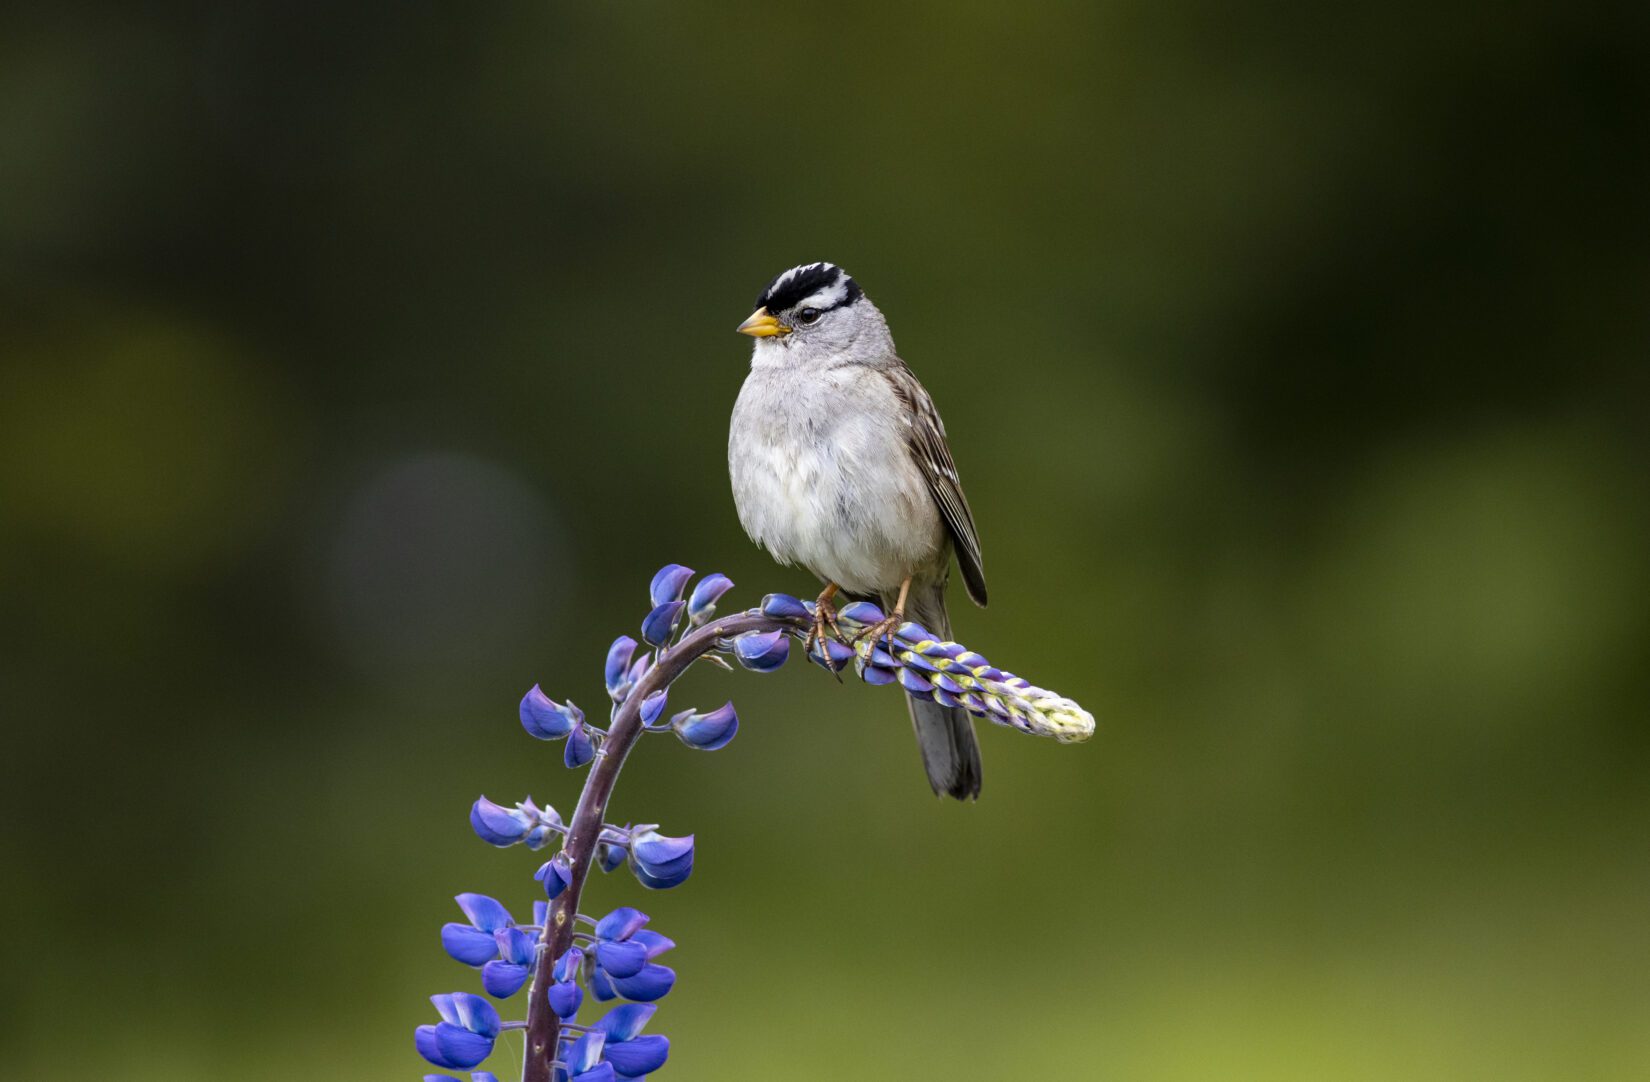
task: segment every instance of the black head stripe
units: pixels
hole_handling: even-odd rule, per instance
[[[758,307],[764,307],[775,313],[786,311],[821,290],[839,283],[843,285],[843,297],[839,302],[828,306],[827,310],[853,304],[863,293],[855,281],[840,268],[831,263],[815,263],[792,269],[776,277],[763,291],[758,299]]]

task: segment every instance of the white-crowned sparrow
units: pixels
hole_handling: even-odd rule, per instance
[[[832,263],[812,263],[780,273],[760,294],[757,309],[737,330],[755,338],[751,367],[732,414],[729,442],[730,473],[738,515],[748,535],[782,563],[802,566],[826,582],[816,612],[816,634],[835,624],[832,600],[839,593],[877,598],[889,619],[869,633],[873,643],[909,618],[943,639],[951,636],[945,593],[953,550],[970,597],[982,607],[988,600],[977,534],[940,419],[929,395],[897,354],[885,318],[850,276]],[[982,775],[977,741],[967,711],[911,696],[908,702],[927,774],[935,792],[966,799],[978,796]]]

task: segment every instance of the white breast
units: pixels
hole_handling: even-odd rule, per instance
[[[885,379],[872,369],[856,366],[805,376],[793,371],[753,370],[743,387],[733,413],[729,445],[730,472],[738,515],[749,536],[783,563],[799,565],[849,591],[868,594],[897,589],[903,579],[944,562],[946,536],[936,506],[907,449],[897,403]]]

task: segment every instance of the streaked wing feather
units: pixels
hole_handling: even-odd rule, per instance
[[[951,536],[969,596],[979,605],[986,606],[987,594],[980,543],[970,507],[962,490],[957,470],[946,437],[943,424],[930,396],[904,362],[883,372],[907,412],[909,445]]]

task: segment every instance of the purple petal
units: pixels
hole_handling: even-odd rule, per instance
[[[530,975],[530,969],[526,965],[502,961],[490,961],[483,966],[481,972],[481,982],[484,989],[489,995],[502,999],[511,997],[525,984]]]
[[[640,719],[644,725],[651,725],[655,723],[664,710],[667,700],[667,691],[661,690],[651,694],[644,699],[639,709]]]
[[[609,1042],[604,1053],[605,1061],[613,1066],[615,1073],[622,1077],[631,1078],[642,1076],[656,1070],[666,1062],[669,1052],[669,1038],[657,1035],[649,1035],[617,1043]]]
[[[790,642],[786,633],[782,631],[768,632],[749,632],[734,639],[734,655],[741,665],[752,671],[767,672],[776,670],[787,660]]]
[[[650,612],[643,622],[641,630],[643,639],[652,646],[661,647],[667,644],[674,634],[686,605],[685,601],[673,600],[659,605]]]
[[[901,624],[895,632],[895,637],[903,640],[914,645],[926,641],[935,641],[936,637],[922,626],[913,622],[908,621]]]
[[[553,979],[558,982],[570,981],[576,978],[583,964],[584,954],[579,947],[571,947],[554,962],[552,973]]]
[[[467,1069],[480,1063],[491,1055],[495,1038],[445,1023],[435,1025],[436,1046],[442,1058],[437,1062],[438,1066],[460,1069]]]
[[[570,1073],[576,1076],[588,1071],[601,1061],[607,1035],[598,1029],[586,1033],[572,1044],[563,1058]]]
[[[615,1043],[632,1040],[638,1035],[657,1010],[656,1005],[649,1003],[628,1003],[612,1009],[592,1027],[605,1033],[610,1046]]]
[[[649,916],[636,908],[626,906],[617,908],[605,916],[595,925],[594,934],[600,939],[612,941],[621,941],[629,939],[649,922]]]
[[[491,1072],[475,1072],[471,1074],[471,1082],[499,1082],[495,1074]]]
[[[657,869],[649,869],[639,865],[632,865],[632,871],[639,883],[645,887],[656,890],[671,889],[683,883],[691,876],[692,865],[690,858],[687,863],[672,868],[668,874],[659,873]]]
[[[722,707],[707,714],[696,714],[690,711],[672,718],[672,727],[683,743],[698,750],[713,751],[721,749],[731,742],[738,730],[738,719],[733,705],[730,701]]]
[[[648,867],[665,867],[691,856],[694,848],[694,836],[676,837],[663,836],[656,831],[650,830],[635,836],[631,846],[632,855],[639,862]]]
[[[513,808],[506,808],[480,796],[471,808],[470,822],[475,832],[482,840],[499,847],[507,847],[521,841],[534,827],[533,819],[523,811]]]
[[[623,846],[606,843],[602,843],[598,848],[597,856],[604,872],[611,872],[626,862],[628,855],[627,849]]]
[[[499,949],[499,956],[502,960],[519,965],[530,965],[536,956],[536,940],[518,927],[496,930],[494,937]]]
[[[617,1075],[613,1065],[604,1061],[586,1071],[578,1073],[574,1076],[585,1082],[616,1082]]]
[[[533,924],[542,928],[549,916],[549,902],[546,900],[536,900],[533,904]]]
[[[656,573],[650,584],[650,599],[653,606],[657,607],[680,598],[686,583],[693,577],[694,571],[679,564],[667,564]]]
[[[493,935],[467,924],[453,922],[443,925],[440,935],[443,948],[452,958],[466,965],[479,966],[497,956],[498,948]]]
[[[420,1025],[415,1030],[415,1047],[419,1055],[429,1062],[441,1067],[455,1067],[456,1065],[446,1061],[439,1048],[436,1036],[436,1025]]]
[[[482,1062],[492,1051],[494,1040],[447,1022],[442,1022],[432,1026],[419,1026],[415,1032],[415,1047],[421,1056],[436,1066],[449,1069],[466,1069]]]
[[[647,956],[650,961],[660,955],[674,948],[675,942],[662,934],[650,929],[643,929],[632,934],[631,941],[642,943],[647,949]]]
[[[460,1017],[454,999],[454,993],[433,995],[429,997],[439,1016],[442,1020],[456,1025],[460,1024]]]
[[[639,1002],[654,1002],[669,993],[675,981],[675,972],[667,967],[649,963],[636,975],[626,978],[612,978],[612,987],[624,998]]]
[[[591,993],[597,1001],[604,1002],[617,998],[618,994],[615,990],[609,977],[604,970],[598,968],[591,971],[589,986]]]
[[[464,893],[455,897],[456,903],[476,928],[488,933],[513,926],[514,922],[510,914],[503,905],[491,897],[474,893]]]
[[[583,990],[575,981],[566,980],[553,983],[548,992],[548,1002],[553,1012],[564,1021],[575,1017],[583,999]]]
[[[907,652],[903,660],[907,666],[925,673],[936,673],[940,670],[929,658],[918,652]]]
[[[470,993],[452,993],[452,999],[457,1015],[458,1024],[470,1031],[489,1038],[497,1037],[500,1027],[500,1019],[495,1008],[483,997]]]
[[[520,705],[520,719],[525,730],[538,739],[553,740],[567,735],[573,724],[573,720],[563,708],[545,695],[538,685],[534,685],[523,698]]]
[[[622,699],[625,691],[625,677],[638,645],[636,641],[628,636],[620,636],[610,647],[606,659],[604,671],[605,682],[610,695],[616,700]]]
[[[689,597],[688,612],[693,624],[701,623],[714,614],[716,602],[734,585],[726,575],[719,573],[714,573],[700,580]]]
[[[838,610],[838,620],[845,620],[859,625],[868,626],[878,623],[883,619],[883,614],[877,606],[869,602],[857,601],[849,604]]]
[[[931,692],[932,686],[929,681],[909,668],[901,668],[898,673],[898,679],[901,685],[910,693],[925,695]]]
[[[779,619],[807,619],[811,617],[810,609],[798,599],[790,595],[781,593],[772,593],[765,596],[760,603],[760,609],[765,615]]]
[[[595,952],[598,963],[613,978],[631,977],[638,973],[647,962],[646,947],[640,943],[604,941],[596,943]]]
[[[594,757],[594,744],[587,726],[582,724],[575,726],[568,738],[564,754],[564,763],[570,769],[576,769],[589,763]]]
[[[884,686],[895,682],[898,678],[894,670],[875,666],[867,666],[861,675],[863,682],[873,686]]]
[[[571,870],[569,860],[565,852],[559,852],[550,860],[545,862],[535,874],[534,878],[543,884],[548,899],[553,899],[559,896],[571,882]]]

